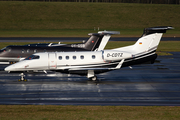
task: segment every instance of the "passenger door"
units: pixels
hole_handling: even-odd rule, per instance
[[[49,59],[49,69],[56,69],[57,68],[56,64],[57,66],[57,59],[56,61],[57,56],[56,58],[56,53],[49,53],[48,57]]]

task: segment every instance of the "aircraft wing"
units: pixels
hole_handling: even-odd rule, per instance
[[[77,71],[90,70],[113,70],[120,69],[124,61],[124,59],[122,59],[116,67],[112,68],[96,68],[98,67],[92,68],[71,68],[67,70],[71,71]]]
[[[80,71],[93,70],[111,70],[115,68],[71,68],[73,69],[69,69],[69,71]]]

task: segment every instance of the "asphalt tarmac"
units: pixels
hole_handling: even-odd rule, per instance
[[[143,106],[180,106],[180,52],[174,52],[172,56],[160,56],[156,59],[156,63],[152,64],[147,64],[132,66],[132,70],[128,67],[118,70],[105,73],[98,75],[99,81],[97,82],[90,81],[84,76],[69,75],[65,74],[50,72],[47,74],[43,73],[27,74],[26,77],[29,80],[26,82],[17,82],[20,77],[18,73],[8,73],[4,71],[0,71],[0,104],[13,105],[18,105],[16,104],[25,105],[89,105],[104,105],[102,106],[111,105],[115,106],[118,105]],[[0,65],[1,70],[7,65]]]

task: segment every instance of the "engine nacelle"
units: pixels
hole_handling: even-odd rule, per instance
[[[104,60],[104,61],[109,62],[114,61],[118,61],[123,59],[132,58],[132,54],[122,51],[117,51],[113,50],[115,51],[111,50],[104,50],[106,51],[102,51],[102,56]]]

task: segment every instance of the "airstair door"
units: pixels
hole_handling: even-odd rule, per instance
[[[56,69],[57,65],[56,67],[57,63],[57,58],[56,60],[57,56],[56,58],[56,53],[49,53],[48,58],[49,56],[49,69]]]

